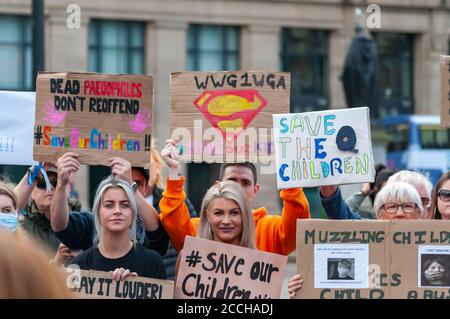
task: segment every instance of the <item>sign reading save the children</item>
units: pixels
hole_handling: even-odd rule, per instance
[[[180,259],[180,264],[175,287],[174,298],[211,299],[276,299],[280,297],[287,257],[280,255],[223,243],[187,236],[185,242]]]
[[[171,123],[172,139],[179,140],[182,148],[182,158],[186,161],[203,162],[232,162],[241,161],[264,162],[272,159],[274,150],[272,143],[272,114],[289,112],[290,98],[290,73],[255,71],[223,71],[221,72],[180,72],[171,74]]]
[[[40,72],[37,79],[36,98],[36,110],[34,132],[34,159],[38,161],[47,161],[54,162],[65,152],[72,151],[80,154],[79,160],[82,164],[99,165],[107,165],[108,158],[115,156],[121,157],[131,162],[133,166],[147,167],[150,161],[152,101],[153,97],[152,78],[144,75],[116,75],[89,73],[62,73]]]
[[[353,183],[373,182],[375,173],[371,143],[369,111],[367,107],[294,114],[273,114],[276,167],[276,172],[278,188],[307,187]]]
[[[67,274],[67,285],[76,298],[100,299],[172,299],[173,295],[173,289],[174,285],[172,281],[140,277],[130,277],[123,281],[116,281],[112,279],[112,273],[110,272],[80,270],[72,265],[66,268]]]
[[[440,220],[408,220],[378,221],[350,220],[340,221],[338,220],[297,220],[297,272],[303,276],[303,286],[297,293],[298,298],[342,299],[450,299],[450,221]]]

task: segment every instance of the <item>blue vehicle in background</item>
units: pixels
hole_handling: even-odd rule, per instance
[[[387,162],[387,166],[398,169],[407,169],[427,172],[434,185],[442,174],[450,169],[450,129],[446,128],[440,126],[440,120],[439,116],[427,115],[398,115],[400,116],[388,117],[374,123],[377,127],[381,124],[384,128],[385,132],[389,137],[386,150]]]

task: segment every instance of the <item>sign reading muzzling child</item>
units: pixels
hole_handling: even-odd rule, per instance
[[[371,142],[369,111],[367,107],[292,114],[273,114],[277,184],[278,188],[311,187],[325,185],[333,185],[368,182],[373,182],[375,173]]]
[[[182,251],[175,289],[174,298],[183,299],[187,298],[198,299],[277,299],[280,297],[287,257],[275,254],[223,243],[187,236]]]
[[[55,162],[64,152],[73,151],[80,155],[78,159],[82,164],[97,165],[107,165],[108,158],[115,156],[121,157],[131,162],[133,166],[148,167],[150,162],[152,101],[153,97],[153,77],[141,75],[118,75],[87,73],[64,73],[40,72],[37,79],[36,110],[34,132],[34,148],[33,155],[35,160]]]
[[[450,299],[450,221],[442,220],[377,220],[330,220],[310,219],[312,220],[297,220],[297,272],[303,276],[303,286],[297,293],[298,298],[342,299]]]

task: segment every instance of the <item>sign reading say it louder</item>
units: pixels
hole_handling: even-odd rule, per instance
[[[123,281],[113,281],[111,272],[81,270],[70,266],[66,268],[67,274],[67,281],[69,288],[73,293],[76,298],[101,299],[172,299],[173,295],[173,287],[174,285],[172,281],[141,277],[129,277]]]
[[[354,183],[373,182],[375,173],[371,143],[369,115],[369,111],[367,107],[294,114],[277,114],[273,116],[277,183],[279,188],[308,187]]]
[[[272,121],[271,115],[275,113],[284,113],[289,112],[290,98],[290,73],[284,73],[233,71],[225,72],[188,72],[171,74],[171,96],[172,112],[171,123],[172,139],[180,140],[183,150],[183,159],[187,161],[203,162],[235,162],[237,157],[242,156],[241,160],[261,161],[260,156],[269,156],[273,154],[273,148],[271,136]]]
[[[151,133],[151,120],[153,89],[152,77],[140,75],[115,75],[88,73],[50,73],[44,72],[39,74],[37,79],[36,110],[34,133],[34,159],[38,161],[47,161],[54,162],[65,152],[72,151],[80,154],[79,160],[82,164],[99,165],[107,165],[108,158],[115,156],[121,157],[131,162],[133,166],[147,167],[150,161]]]

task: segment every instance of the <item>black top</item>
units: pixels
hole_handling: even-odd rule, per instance
[[[86,250],[93,246],[94,238],[96,233],[94,223],[94,217],[92,213],[88,212],[71,212],[69,215],[69,221],[66,229],[55,233],[59,240],[71,250],[77,250],[79,249]],[[155,250],[162,255],[166,253],[169,241],[169,237],[160,223],[159,228],[154,231],[146,231],[143,246]]]
[[[347,275],[346,277],[339,277],[339,275],[337,274],[335,274],[328,279],[330,280],[353,280],[355,279]]]
[[[70,264],[77,264],[82,270],[93,270],[109,272],[119,268],[123,268],[128,269],[132,272],[136,272],[138,276],[159,279],[166,279],[165,269],[160,255],[154,251],[138,245],[131,248],[127,254],[119,258],[113,259],[107,258],[102,255],[97,247],[92,247],[73,258]]]

